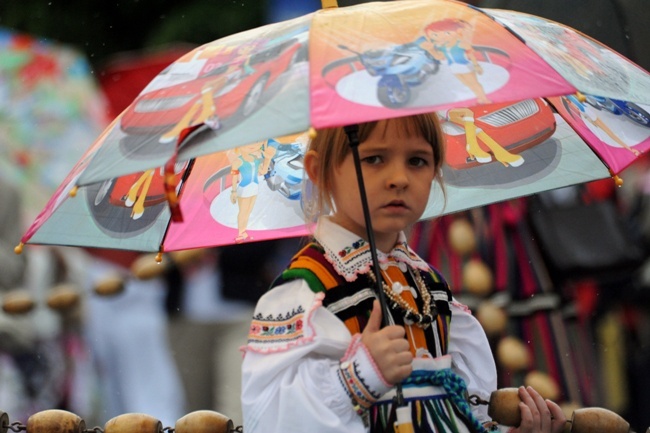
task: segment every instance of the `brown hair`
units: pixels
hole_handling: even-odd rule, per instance
[[[319,154],[319,164],[317,168],[317,176],[320,182],[317,189],[309,180],[305,186],[314,189],[303,194],[303,209],[308,220],[312,222],[315,218],[333,208],[333,204],[331,198],[332,184],[335,168],[341,165],[346,156],[351,152],[347,135],[342,127],[319,129],[316,135],[310,142],[308,151],[313,150]],[[389,122],[397,122],[400,126],[400,134],[407,136],[419,135],[432,145],[434,160],[434,175],[442,190],[444,196],[445,192],[441,176],[442,165],[444,161],[444,140],[438,117],[434,112],[359,124],[358,134],[359,142],[363,143],[377,127],[382,127],[385,133]]]

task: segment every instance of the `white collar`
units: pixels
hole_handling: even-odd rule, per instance
[[[358,274],[368,273],[372,265],[372,258],[369,243],[355,234],[335,223],[327,215],[319,218],[314,237],[323,246],[325,257],[332,265],[338,273],[348,281],[355,281]],[[406,271],[407,266],[425,271],[429,270],[429,265],[423,260],[407,245],[405,233],[400,232],[397,242],[392,250],[387,254],[377,250],[378,259],[381,267],[385,269],[391,262],[396,263],[402,271]]]

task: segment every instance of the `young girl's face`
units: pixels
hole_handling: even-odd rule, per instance
[[[362,170],[372,224],[378,248],[384,252],[392,249],[400,232],[418,220],[425,210],[435,173],[435,163],[432,145],[420,135],[405,133],[403,125],[395,121],[387,121],[379,124],[359,147]],[[350,152],[335,170],[332,185],[332,196],[336,210],[332,218],[335,222],[361,237],[366,238],[366,230],[352,153]]]
[[[441,44],[447,43],[453,41],[457,39],[457,32],[450,30],[428,31],[427,36],[430,41]]]

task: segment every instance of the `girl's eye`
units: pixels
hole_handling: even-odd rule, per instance
[[[372,155],[363,158],[363,162],[371,164],[377,164],[381,162],[382,162],[382,158],[380,156],[376,155]]]
[[[423,158],[418,157],[414,157],[410,159],[410,164],[415,167],[424,167],[429,165],[429,161]]]

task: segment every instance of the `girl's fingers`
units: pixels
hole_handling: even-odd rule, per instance
[[[521,422],[518,428],[520,433],[529,433],[533,432],[534,424],[533,417],[529,406],[522,401],[519,403],[519,407],[521,416]]]
[[[553,433],[559,433],[563,431],[566,425],[567,420],[565,415],[560,406],[550,400],[545,400],[552,417],[552,423],[551,428]]]

